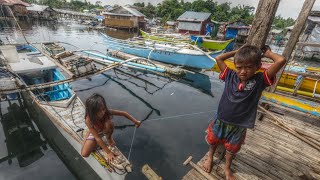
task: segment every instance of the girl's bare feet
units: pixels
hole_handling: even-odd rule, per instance
[[[209,156],[205,161],[203,164],[202,168],[203,168],[205,172],[210,173],[212,171],[213,165],[213,157],[211,156]]]
[[[109,139],[108,137],[108,141],[109,145],[113,147],[114,145],[115,147],[115,142],[111,136]]]
[[[224,170],[225,172],[226,180],[236,180],[236,178],[233,174],[230,168],[225,168]]]

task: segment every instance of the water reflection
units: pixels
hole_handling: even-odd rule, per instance
[[[0,146],[0,179],[12,180],[19,179],[42,179],[49,176],[55,176],[55,178],[65,178],[74,179],[70,172],[68,172],[66,168],[55,153],[52,150],[40,133],[38,128],[30,117],[30,113],[25,102],[19,93],[13,93],[15,94],[1,95],[0,108],[0,123],[1,121],[0,130],[1,137]],[[34,176],[36,172],[37,176]]]
[[[24,167],[29,165],[41,158],[44,154],[42,152],[41,147],[45,150],[47,150],[46,142],[40,138],[40,133],[35,128],[29,117],[27,110],[23,104],[19,94],[15,93],[8,96],[3,95],[1,98],[1,122],[4,134],[5,134],[6,140],[5,140],[8,153],[8,156],[0,158],[0,163],[8,159],[8,163],[11,164],[13,158],[17,158],[20,167]]]

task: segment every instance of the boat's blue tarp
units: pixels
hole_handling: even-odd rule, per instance
[[[70,92],[71,88],[70,88],[69,84],[65,83],[67,84],[58,85],[53,87],[53,91],[46,92],[45,94],[49,96],[50,96],[50,101],[56,101],[70,98],[73,95]],[[53,72],[53,80],[55,81],[64,80],[65,78],[59,71],[55,69]]]
[[[192,42],[197,42],[198,45],[201,45],[203,41],[202,37],[194,36],[191,35],[190,38]]]
[[[68,99],[72,96],[71,92],[71,88],[69,84],[65,83],[67,84],[58,85],[54,86],[51,91],[47,91],[42,94],[46,96],[44,97],[47,97],[47,101],[57,101],[61,100]],[[55,81],[64,80],[65,78],[58,70],[54,69],[55,70],[50,70],[50,73],[52,73],[53,81]],[[37,78],[32,78],[33,85],[34,84],[39,84],[44,83],[44,81],[43,77],[35,77]]]
[[[16,47],[17,51],[21,51],[24,50],[32,52],[37,52],[37,49],[30,45],[26,44],[24,45],[17,45]]]
[[[205,35],[211,35],[212,31],[212,26],[211,28],[210,24],[206,24],[205,30],[206,28],[205,33]]]

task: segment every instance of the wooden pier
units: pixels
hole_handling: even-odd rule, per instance
[[[86,13],[84,13],[72,11],[59,9],[54,8],[55,12],[56,11],[58,15],[58,17],[63,18],[80,19],[90,20],[94,20],[96,16],[97,15]]]
[[[265,115],[261,122],[257,120],[255,130],[248,130],[246,140],[242,148],[233,161],[231,168],[235,174],[234,174],[238,180],[257,179],[320,179],[320,151],[312,147],[307,143],[301,140],[274,123],[271,117]],[[278,112],[273,114],[280,118],[285,123],[287,127],[291,128],[304,137],[306,141],[312,142],[320,148],[320,122],[319,118],[313,118],[309,116],[298,115],[298,114],[284,110],[272,109],[272,111]],[[219,177],[216,179],[224,179],[224,173],[223,169],[225,164],[225,159],[220,160],[215,157],[212,173],[214,177]],[[186,180],[201,180],[205,179],[203,175],[192,169],[181,179]],[[207,153],[197,164],[201,167],[207,157]]]

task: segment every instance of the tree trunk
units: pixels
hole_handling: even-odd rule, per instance
[[[310,13],[316,0],[305,0],[305,1],[302,8],[296,21],[290,37],[284,50],[283,55],[286,59],[287,60],[285,65],[280,71],[277,75],[276,83],[273,86],[271,90],[273,92],[275,91],[280,79],[287,64],[291,57],[291,55],[299,39],[299,37],[303,30],[305,26],[305,24]]]
[[[258,5],[254,19],[252,25],[253,23],[252,29],[251,27],[250,33],[247,39],[247,44],[253,45],[258,47],[261,48],[265,45],[266,40],[270,31],[271,27],[274,17],[279,5],[280,0],[260,0]]]

